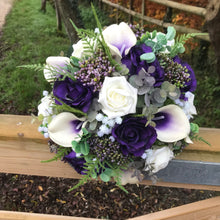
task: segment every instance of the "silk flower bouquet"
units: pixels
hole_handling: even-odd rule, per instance
[[[44,75],[46,80],[51,83],[52,92],[45,91],[38,107],[38,118],[41,122],[39,130],[49,141],[50,151],[56,153],[54,158],[44,162],[54,161],[59,159],[70,164],[82,177],[77,185],[68,190],[70,191],[92,179],[100,178],[103,182],[107,182],[113,179],[120,188],[126,191],[123,186],[127,183],[137,183],[142,181],[146,172],[152,177],[163,168],[194,139],[198,139],[198,125],[189,122],[197,110],[193,104],[196,81],[194,73],[190,65],[181,60],[178,54],[185,52],[184,43],[195,34],[182,35],[174,39],[177,31],[172,27],[168,27],[166,34],[157,31],[147,32],[137,26],[129,25],[123,22],[119,24],[114,24],[102,29],[95,12],[93,8],[98,27],[95,31],[80,29],[73,24],[80,39],[73,47],[72,57],[56,56],[47,57],[44,69]]]

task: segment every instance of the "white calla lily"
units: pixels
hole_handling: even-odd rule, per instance
[[[72,141],[76,139],[80,135],[82,134],[82,127],[84,127],[86,123],[84,118],[79,118],[77,117],[73,114],[69,112],[62,112],[54,117],[48,126],[48,130],[49,136],[53,142],[54,141],[57,145],[58,144],[64,147],[72,147]]]
[[[44,69],[44,75],[45,79],[49,82],[54,81],[56,78],[58,74],[58,72],[64,72],[64,69],[63,69],[66,65],[70,63],[70,59],[68,57],[56,56],[51,56],[46,59],[46,65]]]
[[[186,115],[182,109],[176,105],[171,104],[163,107],[159,109],[157,113],[155,115],[154,122],[156,123],[156,127],[155,128],[157,133],[157,137],[160,141],[165,142],[173,142],[178,141],[182,139],[187,138],[190,132],[190,124],[188,119]]]
[[[123,22],[122,21],[119,25],[115,24],[113,24],[107,27],[102,33],[105,41],[109,47],[111,51],[112,55],[115,55],[121,58],[122,56],[122,54],[127,54],[129,51],[131,47],[135,45],[137,41],[136,37],[134,33],[129,26],[129,25]]]

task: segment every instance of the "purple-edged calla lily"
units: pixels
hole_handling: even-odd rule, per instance
[[[115,55],[120,58],[128,53],[131,47],[135,45],[137,41],[136,37],[134,33],[128,25],[127,23],[122,22],[118,25],[119,24],[114,24],[107,27],[102,33],[105,41],[109,47],[110,49],[112,54]]]
[[[182,139],[184,139],[189,140],[188,136],[190,132],[190,124],[188,119],[186,115],[182,109],[176,105],[171,104],[163,107],[159,109],[157,113],[155,114],[155,118],[153,119],[156,124],[155,128],[157,133],[157,137],[160,141],[165,142],[173,142],[178,141]]]
[[[64,69],[63,69],[66,65],[70,63],[70,59],[68,57],[56,56],[51,56],[46,59],[46,65],[44,69],[44,75],[45,79],[49,82],[54,81],[54,79],[56,79],[59,74],[59,72],[64,72]]]
[[[48,126],[48,131],[50,139],[54,141],[55,143],[64,147],[72,147],[72,146],[71,142],[77,138],[79,137],[77,136],[82,134],[82,127],[84,127],[86,123],[84,118],[78,118],[73,114],[69,112],[62,112],[54,117]]]

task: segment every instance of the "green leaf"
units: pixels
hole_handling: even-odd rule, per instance
[[[100,177],[102,181],[106,182],[110,181],[110,177],[104,173],[101,173]]]
[[[72,141],[72,143],[71,143],[73,148],[75,149],[77,147],[78,143],[77,141]]]
[[[79,59],[77,57],[71,56],[70,58],[71,62],[75,67],[79,67]]]
[[[77,153],[81,153],[81,147],[79,143],[77,146],[76,144],[75,151]]]
[[[167,32],[166,36],[167,40],[171,41],[169,40],[173,40],[176,34],[176,31],[174,27],[170,26],[168,26],[167,31]]]
[[[156,43],[150,40],[148,40],[144,42],[146,45],[152,47],[150,48],[154,48],[154,46]]]
[[[91,174],[91,176],[94,180],[95,179],[97,178],[97,174],[95,172]]]
[[[82,128],[83,134],[85,135],[89,134],[88,130],[86,128]]]
[[[104,172],[102,172],[110,177],[112,176],[113,172],[113,170],[109,168],[106,168]]]
[[[151,39],[154,39],[156,37],[157,33],[157,31],[155,29],[152,33],[152,35]]]
[[[38,114],[38,119],[39,121],[43,121],[44,117],[41,113],[39,116]]]
[[[165,35],[161,33],[159,33],[156,38],[157,38],[157,42],[160,44],[165,45],[167,44],[167,40],[166,35]]]
[[[190,123],[190,128],[193,133],[198,133],[199,131],[199,126],[195,123]]]
[[[148,53],[145,53],[140,56],[141,61],[142,60],[144,60],[148,63],[151,63],[155,61],[156,57],[154,53],[152,52]]]
[[[182,43],[179,43],[178,48],[178,52],[180,53],[184,53],[185,52],[185,48]]]
[[[88,155],[89,153],[90,148],[88,143],[85,141],[84,142],[80,142],[80,146],[81,152],[83,155]]]

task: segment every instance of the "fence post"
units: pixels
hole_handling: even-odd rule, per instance
[[[129,10],[133,10],[133,0],[129,0]],[[133,22],[133,18],[131,14],[129,14],[129,23],[132,24]]]
[[[216,65],[218,77],[219,83],[220,81],[220,42],[219,44],[220,40],[220,1],[218,0],[211,0],[208,5],[207,8],[206,18],[208,31],[210,36],[211,42],[213,46],[216,55],[217,61],[217,67]]]
[[[144,25],[144,19],[143,18],[145,14],[145,0],[142,0],[142,10],[141,8],[142,15],[141,26],[143,29]]]
[[[165,17],[164,15],[163,22],[168,23],[172,23],[172,11],[173,11],[171,7],[167,7]],[[166,32],[166,30],[168,29],[164,28],[164,32]]]

